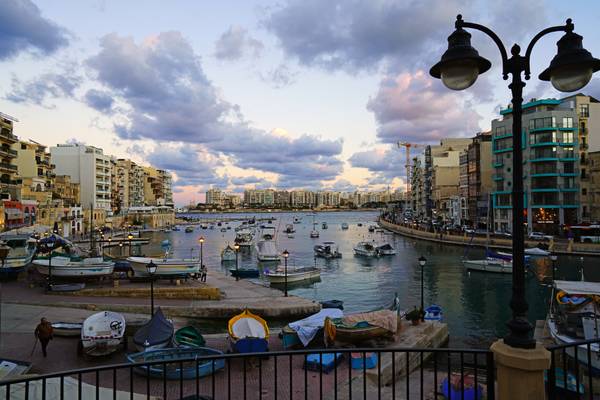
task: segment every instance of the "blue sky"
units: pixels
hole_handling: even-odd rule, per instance
[[[403,153],[392,145],[399,140],[433,144],[443,137],[467,137],[489,127],[499,108],[509,102],[508,90],[500,77],[498,52],[487,37],[473,31],[473,45],[495,65],[466,92],[451,92],[426,73],[444,50],[457,13],[462,13],[465,19],[486,24],[500,34],[508,47],[516,41],[524,46],[537,31],[572,17],[588,51],[600,56],[600,32],[595,29],[600,16],[600,6],[594,1],[563,2],[542,0],[490,2],[484,0],[260,1],[115,1],[5,0],[0,18],[0,111],[18,117],[15,134],[47,144],[76,141],[104,148],[107,153],[172,170],[175,176],[176,203],[203,200],[203,192],[212,186],[239,192],[248,187],[272,187],[349,190],[403,187]],[[525,89],[526,97],[560,97],[548,84],[537,81],[537,74],[550,63],[559,33],[543,39],[533,53],[533,77]],[[600,96],[599,80],[595,78],[583,92]]]

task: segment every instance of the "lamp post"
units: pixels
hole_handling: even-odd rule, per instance
[[[122,256],[123,250],[122,252],[123,244],[121,241],[119,244],[120,252],[119,250],[119,255]]]
[[[54,242],[49,240],[52,237],[47,237],[44,246],[49,252],[48,257],[48,281],[47,288],[50,292],[52,289],[52,267],[51,263],[52,257],[52,251],[54,246]]]
[[[421,306],[421,310],[424,310],[424,268],[426,264],[427,260],[424,256],[421,256],[418,260],[419,264],[421,268],[420,275],[420,292]]]
[[[203,244],[205,240],[203,236],[200,236],[200,238],[198,240],[200,244],[200,266],[202,270],[203,264]]]
[[[240,247],[239,244],[235,243],[234,246],[234,248],[236,256],[236,281],[240,280],[239,279],[238,264],[239,266],[239,251]]]
[[[565,25],[551,27],[543,30],[533,37],[527,48],[524,56],[520,55],[521,49],[516,43],[511,49],[510,59],[500,38],[490,29],[482,25],[463,21],[462,16],[458,15],[455,24],[456,29],[448,38],[448,49],[442,56],[440,61],[430,69],[430,74],[436,78],[440,78],[445,86],[453,90],[462,90],[471,86],[479,75],[490,69],[492,63],[479,55],[476,49],[471,46],[471,35],[462,28],[471,28],[483,32],[493,40],[501,52],[503,77],[505,81],[511,74],[512,78],[509,88],[512,94],[513,134],[512,209],[513,241],[512,245],[513,259],[512,294],[510,305],[512,312],[512,318],[507,324],[509,331],[503,342],[513,347],[530,349],[535,347],[535,341],[532,337],[533,327],[527,319],[528,305],[525,298],[524,234],[524,195],[523,191],[522,134],[522,94],[525,83],[522,79],[522,73],[527,81],[530,77],[530,57],[534,46],[541,37],[553,32],[566,32],[557,43],[558,50],[549,67],[539,75],[539,80],[550,81],[557,90],[567,92],[579,90],[589,82],[593,73],[600,69],[600,60],[594,58],[582,45],[582,37],[573,32],[574,26],[570,18]]]
[[[132,242],[133,236],[130,232],[127,237],[129,242],[129,256],[131,256],[132,252]]]
[[[288,261],[289,253],[287,249],[283,251],[282,255],[284,258],[284,269],[284,296],[288,298],[288,283],[287,279],[288,275]]]
[[[150,276],[151,292],[151,316],[155,315],[154,314],[154,291],[153,287],[154,279],[154,273],[155,275],[157,269],[157,265],[153,263],[152,259],[146,266],[147,271]]]
[[[557,260],[557,255],[555,254],[551,254],[550,259],[551,259],[552,267],[552,280],[553,284],[555,280],[555,273],[556,269],[555,264]]]

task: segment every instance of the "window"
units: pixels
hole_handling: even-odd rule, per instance
[[[589,117],[589,104],[581,104],[579,108],[579,111],[580,117]]]
[[[582,195],[587,195],[587,189],[586,188],[582,188]]]
[[[572,131],[568,131],[570,132],[562,132],[562,142],[565,143],[574,143],[574,136]]]
[[[547,117],[543,118],[538,118],[529,120],[529,129],[536,129],[543,128],[554,127],[556,126],[556,122],[555,117]]]
[[[563,165],[563,172],[566,173],[574,173],[575,167],[575,163],[573,162],[564,162]]]
[[[563,120],[562,124],[564,128],[573,128],[573,118],[571,117],[563,117]]]
[[[502,126],[498,127],[496,127],[495,132],[495,136],[502,136],[506,134],[506,127]]]

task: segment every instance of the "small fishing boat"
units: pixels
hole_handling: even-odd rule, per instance
[[[265,320],[246,309],[241,313],[231,318],[228,323],[228,327],[229,339],[231,343],[232,350],[239,353],[260,352],[264,352],[268,351],[269,328]]]
[[[227,228],[226,227],[222,227],[220,230],[220,232],[224,232],[223,233],[227,231]]]
[[[484,259],[482,260],[463,260],[463,264],[467,270],[476,271],[488,272],[501,273],[505,273],[512,274],[512,261],[501,260],[497,259]]]
[[[276,245],[275,238],[275,228],[271,227],[264,227],[262,231],[261,239],[256,245],[257,255],[258,261],[279,261],[280,255]]]
[[[291,234],[295,232],[295,228],[294,228],[293,224],[288,224],[285,229],[284,232],[284,233]]]
[[[171,245],[171,243],[169,239],[166,239],[161,241],[161,247],[170,247]]]
[[[328,225],[327,222],[322,222],[322,229],[328,229]]]
[[[200,332],[196,328],[192,326],[188,326],[181,328],[176,331],[173,338],[174,344],[180,347],[204,347],[206,343],[204,338]]]
[[[344,222],[341,225],[341,229],[344,230],[350,229],[349,228],[349,227],[348,223]]]
[[[236,269],[229,269],[231,276],[241,278],[258,278],[260,274],[258,269],[252,268],[240,268]]]
[[[369,225],[368,230],[368,231],[372,233],[373,232],[375,232],[376,228],[374,225]]]
[[[284,284],[287,280],[287,283],[306,281],[316,279],[320,277],[320,269],[315,267],[293,267],[295,268],[288,267],[287,274],[284,267],[280,266],[275,271],[265,270],[264,274],[271,284]]]
[[[14,278],[30,264],[36,251],[36,240],[27,235],[4,234],[0,236],[0,243],[5,246],[9,247],[8,254],[4,261],[0,266],[0,278]]]
[[[157,379],[178,380],[183,379],[187,380],[211,375],[225,367],[225,361],[223,358],[195,360],[202,357],[207,357],[223,355],[223,352],[215,349],[203,347],[193,348],[179,347],[181,348],[173,348],[144,351],[127,355],[128,362],[133,363],[147,363],[156,362],[156,364],[144,365],[135,367],[136,372],[145,377],[149,376]]]
[[[314,246],[314,250],[315,256],[321,257],[329,259],[336,258],[341,258],[342,256],[341,252],[339,252],[338,247],[333,241],[327,241],[320,244]]]
[[[532,256],[543,257],[548,256],[552,253],[550,251],[542,249],[538,247],[534,247],[532,248],[526,248],[524,251],[526,255]]]
[[[247,247],[252,246],[254,237],[253,231],[250,229],[245,227],[245,228],[240,230],[236,232],[236,236],[233,242],[241,247]]]
[[[201,229],[208,229],[208,224],[204,223],[203,223],[200,225]]]
[[[172,229],[172,231],[179,231],[181,230],[179,226],[174,226]]]
[[[22,375],[26,375],[32,366],[31,362],[16,360],[0,357],[0,382],[8,380],[12,380],[17,379]]]
[[[151,262],[154,263],[157,267],[154,277],[163,277],[186,276],[198,273],[200,269],[200,260],[197,258],[184,259],[168,258],[168,251],[163,258],[141,257],[128,257],[127,260],[131,265],[132,270],[135,276],[144,277],[149,277],[146,266]]]
[[[310,234],[310,238],[319,238],[320,235],[318,231],[313,229],[314,230],[311,230]]]
[[[394,334],[397,330],[397,321],[398,315],[396,310],[378,310],[364,313],[350,314],[343,317],[334,319],[326,318],[324,326],[325,336],[328,343],[347,343],[356,344],[368,340],[383,337],[388,337]]]
[[[51,268],[53,277],[71,278],[78,277],[97,277],[111,275],[114,270],[114,262],[106,260],[102,257],[82,257],[75,255],[66,255],[57,256],[36,258],[33,262],[39,272],[43,275],[49,275],[49,268]]]
[[[343,311],[337,308],[321,309],[319,312],[300,320],[291,323],[285,326],[282,330],[281,337],[284,349],[302,347],[306,347],[311,343],[323,345],[323,329],[325,318],[343,318]]]
[[[124,344],[125,338],[126,323],[124,318],[121,314],[110,311],[104,311],[94,314],[87,318],[83,323],[81,330],[81,345],[84,353],[91,356],[103,356],[115,352],[120,345]]]
[[[77,337],[81,336],[81,332],[83,325],[82,323],[64,322],[54,322],[50,325],[52,325],[53,331],[53,335],[57,336],[66,337]]]
[[[394,255],[396,254],[396,250],[388,243],[382,243],[384,244],[377,245],[376,248],[377,254],[381,256],[390,255]]]
[[[424,320],[427,321],[442,321],[443,317],[443,315],[441,306],[437,305],[432,305],[423,310],[425,311]]]
[[[367,257],[377,257],[378,253],[376,248],[372,243],[363,241],[358,243],[353,248],[354,254],[358,256]]]
[[[141,327],[134,335],[133,340],[136,346],[139,351],[144,351],[160,349],[167,347],[171,344],[173,338],[174,328],[172,322],[166,319],[160,307],[158,308],[148,323]]]
[[[299,217],[294,217],[293,219],[293,223],[296,224],[300,224],[301,222],[301,218]]]
[[[194,228],[191,226],[187,226],[185,229],[185,233],[190,233],[194,232]]]
[[[234,248],[232,248],[229,244],[222,250],[221,255],[221,261],[224,262],[232,262],[236,261],[236,252]]]

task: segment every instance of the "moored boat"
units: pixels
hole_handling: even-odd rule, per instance
[[[396,254],[396,250],[388,243],[382,243],[384,244],[377,245],[376,248],[377,253],[381,256],[390,255],[394,255]]]
[[[258,261],[278,261],[280,257],[279,252],[276,245],[275,238],[275,228],[271,227],[264,227],[262,231],[261,239],[256,245],[257,255]]]
[[[160,349],[169,346],[173,340],[174,328],[172,322],[166,319],[160,307],[159,307],[150,320],[144,325],[134,334],[133,341],[139,351],[144,351]]]
[[[268,351],[269,328],[265,320],[259,316],[252,313],[246,309],[241,313],[231,318],[228,323],[228,333],[231,346],[234,351],[239,353],[260,352],[264,352]]]
[[[300,224],[301,222],[301,218],[299,217],[294,217],[293,219],[293,223],[296,224]]]
[[[284,232],[288,234],[291,234],[295,232],[295,228],[294,228],[293,224],[287,224],[285,229]]]
[[[224,262],[231,262],[236,260],[236,251],[229,244],[222,250],[221,255],[221,261]]]
[[[319,238],[320,235],[318,231],[314,229],[312,230],[311,230],[310,234],[310,238]]]
[[[132,270],[135,276],[145,277],[149,277],[146,266],[152,261],[157,267],[155,274],[156,277],[175,276],[185,276],[198,273],[200,269],[200,260],[196,258],[186,259],[141,257],[128,257],[127,260],[131,265]]]
[[[368,230],[368,231],[372,233],[373,232],[375,232],[376,228],[377,227],[373,225],[369,225]]]
[[[185,233],[190,233],[194,231],[194,228],[191,226],[187,226],[185,229]]]
[[[211,359],[188,362],[191,360],[195,360],[202,357],[223,355],[223,352],[215,349],[203,347],[193,348],[179,347],[181,348],[170,348],[144,351],[137,353],[127,355],[127,360],[131,363],[149,363],[156,362],[156,364],[137,366],[133,369],[142,376],[160,379],[174,380],[185,379],[196,379],[200,377],[208,376],[224,368],[225,362],[224,358]]]
[[[348,223],[344,222],[341,225],[341,229],[344,230],[350,229],[349,228],[349,227]]]
[[[271,284],[284,284],[287,280],[287,283],[306,281],[320,278],[320,269],[315,267],[293,267],[295,268],[288,267],[287,275],[284,267],[280,266],[276,270],[272,271],[265,271],[264,274]]]
[[[259,277],[260,274],[258,269],[254,268],[240,268],[236,269],[229,269],[231,276],[241,278],[255,278]]]
[[[110,311],[104,311],[94,314],[87,318],[83,323],[81,330],[81,344],[84,353],[91,356],[102,356],[110,354],[116,351],[120,345],[124,343],[126,324],[124,317],[118,313]]]
[[[5,234],[0,237],[1,244],[8,247],[8,253],[3,263],[0,264],[0,278],[7,277],[16,277],[16,275],[25,269],[31,262],[35,253],[36,247],[36,241],[28,235]]]
[[[247,247],[251,246],[253,242],[254,236],[252,229],[246,228],[245,228],[236,232],[236,236],[234,240],[235,244],[239,245],[241,247]]]
[[[372,243],[363,241],[358,243],[353,248],[354,254],[358,256],[369,257],[377,257],[378,253],[376,248]]]
[[[503,260],[499,259],[491,259],[487,259],[475,260],[463,260],[463,264],[467,270],[473,271],[477,271],[499,273],[512,273],[512,261]]]
[[[339,252],[338,247],[335,242],[331,241],[327,241],[320,244],[314,246],[314,250],[315,256],[321,257],[329,259],[334,258],[341,258],[342,256],[341,252]]]
[[[49,275],[49,268],[51,268],[53,277],[71,278],[78,277],[97,277],[111,275],[114,270],[114,262],[106,260],[102,257],[86,257],[63,255],[58,256],[46,257],[37,258],[33,262],[39,272],[44,275]]]
[[[177,330],[174,335],[173,341],[177,346],[198,347],[204,347],[206,343],[204,338],[200,332],[196,328],[192,326],[187,326]]]
[[[328,229],[328,225],[327,222],[322,222],[322,229]]]

